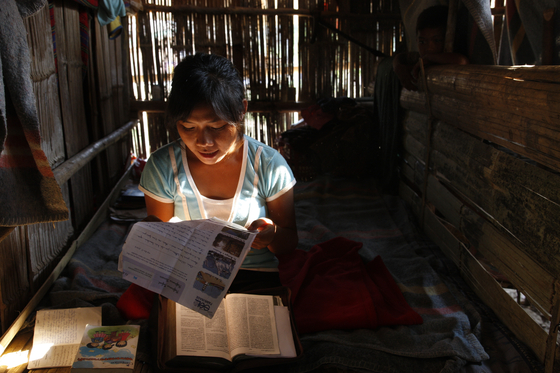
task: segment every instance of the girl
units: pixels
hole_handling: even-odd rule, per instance
[[[277,274],[277,261],[275,256],[291,252],[296,248],[298,241],[293,200],[293,187],[296,181],[290,168],[284,158],[274,149],[243,134],[243,122],[247,107],[242,80],[238,72],[230,61],[220,56],[198,53],[183,59],[175,69],[171,91],[169,96],[166,120],[170,133],[178,135],[179,139],[159,149],[151,155],[142,173],[139,188],[144,192],[148,214],[167,222],[174,217],[183,220],[205,219],[215,217],[259,231],[252,248],[242,265],[242,269],[236,278],[236,282],[252,283],[265,281],[270,285],[280,285]],[[237,290],[232,284],[231,292]]]

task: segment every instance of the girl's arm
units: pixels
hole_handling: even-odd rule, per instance
[[[276,255],[280,255],[289,253],[296,249],[298,243],[298,239],[295,214],[293,188],[281,196],[272,201],[267,202],[268,218],[262,218],[255,221],[247,228],[250,230],[258,229],[260,231],[253,243],[252,247],[259,249],[266,247]]]
[[[157,217],[162,221],[166,222],[170,220],[174,215],[174,203],[164,203],[156,200],[152,198],[147,195],[144,196],[145,199],[147,211],[148,216],[152,215]]]

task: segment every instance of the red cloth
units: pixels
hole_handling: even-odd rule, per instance
[[[148,319],[155,299],[155,293],[136,284],[132,283],[126,291],[122,294],[117,303],[117,308],[120,312],[123,318],[129,320]]]
[[[290,288],[292,294],[291,299],[295,320],[299,333],[307,333],[330,329],[341,329],[376,328],[380,326],[421,324],[423,320],[408,304],[390,273],[379,256],[365,264],[358,253],[362,243],[339,237],[314,246],[310,251],[296,250],[290,254],[279,257],[279,273],[282,284]]]

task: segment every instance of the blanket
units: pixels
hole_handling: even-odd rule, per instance
[[[30,67],[31,61],[27,41],[27,34],[22,17],[30,15],[45,5],[45,0],[17,2],[13,0],[2,1],[0,9],[0,178],[0,207],[0,226],[10,226],[67,220],[69,213],[60,188],[55,178],[47,157],[41,148],[41,142],[38,117],[31,79]]]
[[[448,263],[443,264],[439,249],[419,233],[412,217],[404,202],[398,197],[378,194],[372,181],[333,180],[328,177],[296,185],[296,215],[300,242],[298,249],[309,251],[314,245],[340,236],[363,243],[359,253],[366,263],[379,256],[383,261],[401,290],[407,302],[423,319],[423,325],[383,326],[373,330],[364,328],[351,330],[336,329],[300,335],[304,351],[304,357],[301,361],[278,370],[296,373],[310,372],[323,365],[340,367],[348,371],[387,372],[460,372],[468,368],[472,372],[490,372],[489,356],[481,342],[481,317],[469,301],[452,283],[443,279],[435,270],[447,270],[453,266]],[[493,368],[505,362],[499,352],[497,357],[491,357]],[[517,371],[530,372],[529,368],[523,364]],[[500,350],[494,345],[494,352]]]
[[[422,325],[404,325],[380,326],[376,328],[334,329],[303,333],[300,336],[304,351],[303,357],[295,363],[267,368],[269,372],[296,373],[337,371],[342,372],[416,372],[433,373],[466,372],[473,373],[502,372],[535,373],[544,371],[532,353],[503,326],[493,313],[478,302],[461,280],[456,268],[436,246],[419,233],[404,202],[397,197],[378,194],[370,180],[356,181],[325,178],[295,185],[297,223],[300,242],[298,250],[309,252],[318,244],[340,237],[360,243],[357,252],[366,264],[380,258],[408,304],[422,319]],[[118,257],[130,226],[130,222],[118,223],[107,219],[89,240],[78,248],[67,266],[52,288],[41,307],[60,308],[86,306],[102,306],[104,325],[116,325],[128,322],[117,309],[117,303],[130,284],[117,269]],[[153,365],[155,360],[150,348],[150,331],[145,320],[133,320],[142,326],[139,359]]]

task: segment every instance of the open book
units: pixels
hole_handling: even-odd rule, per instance
[[[252,244],[257,232],[251,232],[239,225],[213,218],[172,223],[168,222],[140,222],[135,224],[128,235],[119,260],[119,270],[123,272],[123,278],[174,301],[206,316],[212,318],[232,282]]]
[[[301,346],[291,319],[290,309],[284,303],[287,298],[277,295],[266,295],[229,293],[225,298],[211,320],[187,308],[161,297],[158,321],[158,366],[164,370],[179,370],[186,367],[204,370],[219,370],[238,371],[248,368],[288,362],[301,355]]]
[[[101,325],[102,321],[102,316],[101,307],[87,307],[85,308],[63,309],[53,309],[37,311],[34,330],[33,341],[33,346],[31,351],[28,365],[28,369],[52,368],[57,367],[70,367],[74,361],[87,324]]]

